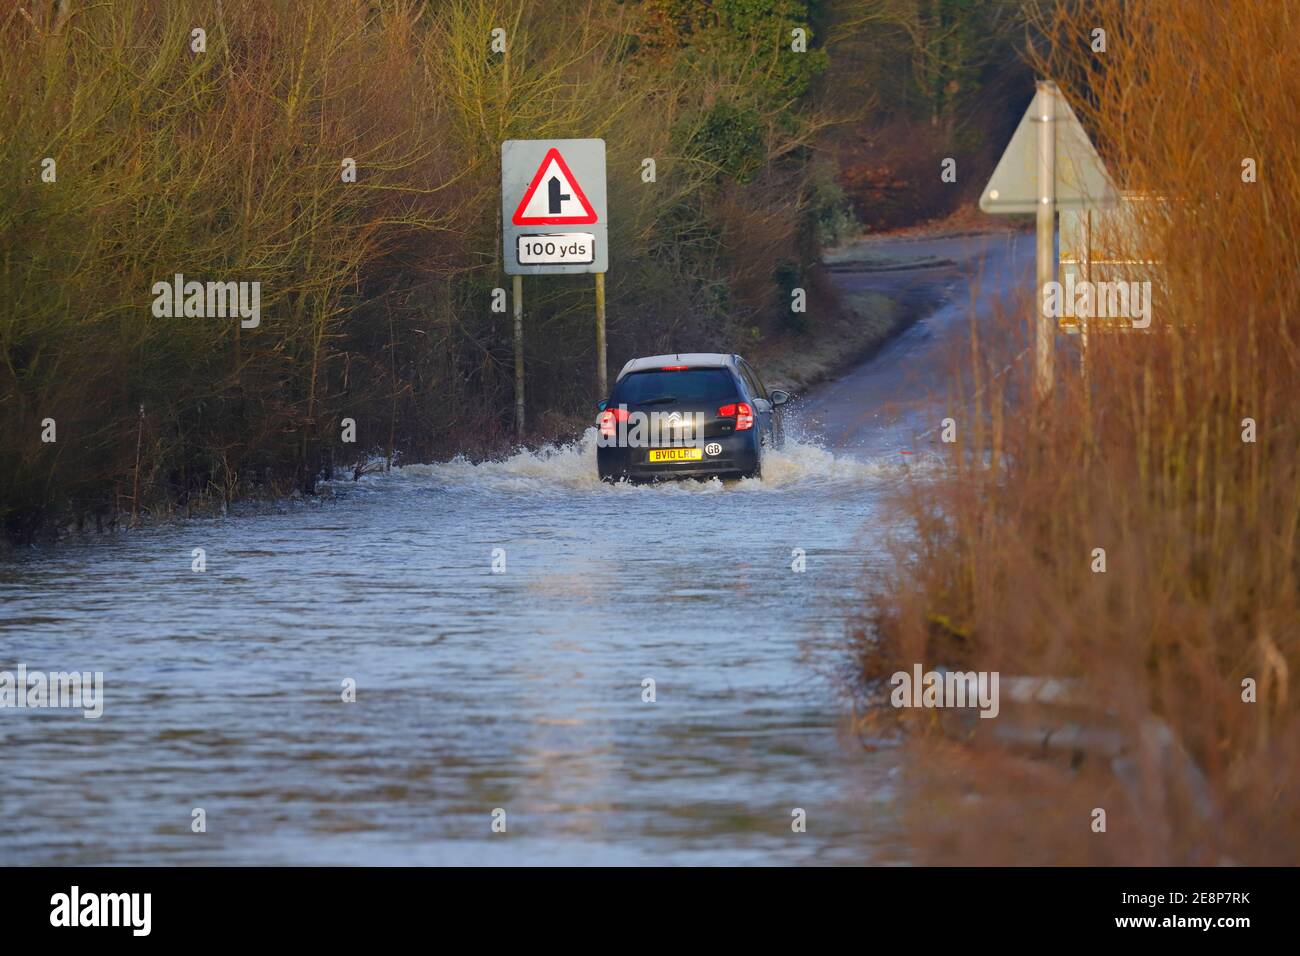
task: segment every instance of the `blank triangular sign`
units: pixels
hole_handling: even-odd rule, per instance
[[[1110,176],[1076,115],[1054,84],[1050,84],[1054,110],[1051,125],[1055,133],[1055,204],[1058,209],[1098,208],[1115,204],[1119,198]],[[1036,211],[1039,198],[1037,179],[1037,131],[1042,122],[1038,117],[1039,98],[1036,94],[1016,129],[978,203],[985,213],[1027,213]]]
[[[545,225],[588,224],[597,223],[597,216],[591,205],[558,149],[552,147],[546,154],[512,217],[514,225]]]

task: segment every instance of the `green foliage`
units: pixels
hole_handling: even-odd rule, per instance
[[[822,248],[835,246],[857,234],[861,229],[846,198],[844,190],[836,178],[836,170],[831,162],[814,162],[810,169],[808,183],[807,215],[815,232],[816,246]]]
[[[796,312],[790,308],[793,290],[802,285],[801,269],[797,263],[786,260],[778,263],[773,273],[773,280],[776,287],[776,309],[781,316],[782,322],[787,329],[798,334],[803,334],[809,331],[810,326],[806,312]]]
[[[902,28],[910,42],[910,56],[916,91],[924,114],[934,126],[943,126],[951,140],[957,135],[956,122],[959,113],[980,101],[980,94],[991,77],[998,75],[1018,58],[1017,45],[1022,42],[1029,3],[989,3],[984,0],[878,0],[886,14],[885,20]]]
[[[725,175],[740,183],[747,183],[764,162],[764,132],[759,115],[755,109],[738,107],[728,103],[719,103],[708,110],[701,125],[692,132],[688,148],[695,158],[716,168],[719,175]]]
[[[799,0],[720,0],[707,4],[692,0],[650,0],[649,6],[657,12],[666,25],[667,41],[686,51],[685,62],[696,65],[707,63],[708,67],[730,75],[747,75],[754,81],[748,90],[756,99],[767,104],[786,103],[807,93],[814,78],[826,69],[829,60],[826,50],[814,48],[812,4]],[[792,51],[793,30],[806,30],[807,52]]]

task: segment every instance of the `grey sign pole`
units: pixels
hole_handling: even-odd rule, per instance
[[[522,442],[525,430],[524,366],[523,351],[523,329],[522,276],[516,274],[512,279],[513,306],[515,393],[515,425],[516,439]]]
[[[596,292],[597,378],[598,399],[603,399],[608,396],[606,358],[605,278],[605,273],[595,273]]]
[[[1039,200],[1036,211],[1036,346],[1035,391],[1040,400],[1051,393],[1054,376],[1054,359],[1056,320],[1047,314],[1044,308],[1048,284],[1056,279],[1056,260],[1054,248],[1056,204],[1055,187],[1056,180],[1054,91],[1048,83],[1040,81],[1036,84],[1037,116],[1037,180],[1039,188]]]

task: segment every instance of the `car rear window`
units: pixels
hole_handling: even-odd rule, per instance
[[[619,382],[612,397],[614,404],[636,405],[662,398],[671,398],[679,402],[695,403],[734,400],[736,396],[736,386],[729,372],[722,368],[693,368],[679,371],[650,370],[632,373]]]

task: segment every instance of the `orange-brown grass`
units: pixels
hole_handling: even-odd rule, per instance
[[[974,392],[937,474],[917,479],[903,499],[909,522],[893,568],[871,584],[869,619],[859,639],[864,694],[881,703],[890,673],[924,664],[1078,681],[1083,704],[1068,716],[1048,705],[1030,714],[1038,726],[1115,728],[1124,748],[1119,760],[1085,745],[1051,759],[1042,747],[1012,745],[989,732],[1014,716],[1004,690],[1001,717],[975,721],[975,736],[936,733],[935,712],[874,709],[873,718],[904,723],[915,750],[911,819],[919,860],[943,863],[1294,864],[1300,853],[1300,364],[1300,2],[1231,4],[1094,1],[1056,10],[1045,24],[1035,66],[1057,81],[1097,143],[1120,187],[1151,198],[1125,251],[1155,261],[1152,330],[1091,334],[1085,370],[1076,347],[1059,352],[1055,390],[1045,402],[1033,400],[1028,354],[997,375],[1027,342],[1022,323],[1007,317],[995,344],[972,324],[973,356],[954,395]],[[1091,29],[1106,29],[1107,52],[1090,51]],[[1257,161],[1258,182],[1242,181],[1245,158]],[[1092,830],[1095,808],[1107,811],[1106,833]],[[1105,548],[1106,571],[1092,571],[1095,548]],[[1257,702],[1243,702],[1243,680],[1257,685]],[[1257,441],[1242,441],[1246,418],[1256,422]]]

